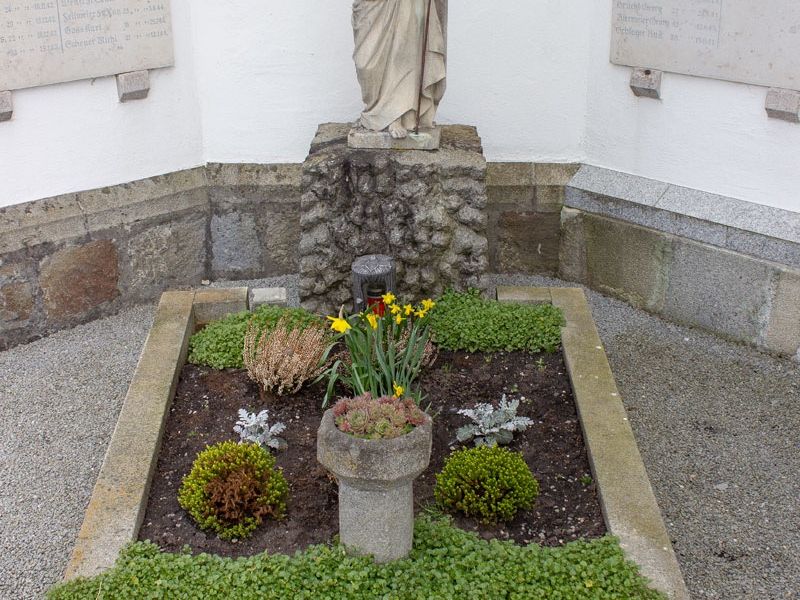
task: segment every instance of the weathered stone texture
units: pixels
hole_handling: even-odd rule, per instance
[[[0,284],[0,322],[2,322],[4,327],[10,328],[29,319],[34,309],[34,300],[31,287],[28,283],[19,283]]]
[[[769,316],[771,291],[774,272],[769,264],[713,247],[676,239],[670,267],[669,285],[663,314],[676,322],[699,326],[735,340],[756,343]]]
[[[367,254],[388,254],[397,260],[398,292],[411,297],[436,296],[449,287],[476,286],[488,266],[486,228],[486,165],[478,135],[474,128],[455,126],[443,128],[441,149],[437,152],[368,150],[349,149],[346,144],[349,124],[328,124],[321,126],[304,166],[300,249],[300,295],[305,308],[327,313],[351,301],[350,266],[356,257]]]
[[[558,269],[558,264],[560,241],[560,215],[556,213],[541,213],[530,211],[508,211],[500,213],[497,225],[497,273],[555,273]]]
[[[800,361],[800,272],[783,271],[779,274],[771,304],[770,317],[763,342],[763,346],[787,356],[795,357]]]
[[[588,284],[596,289],[623,299],[634,306],[657,312],[663,308],[668,275],[671,240],[651,230],[588,214],[584,218]]]
[[[117,248],[112,240],[101,240],[74,247],[68,247],[44,259],[40,266],[40,283],[43,294],[45,310],[48,318],[58,320],[81,315],[90,310],[114,299],[119,295],[118,284],[119,280],[118,257]]]
[[[206,275],[206,215],[197,215],[158,225],[146,227],[142,231],[131,236],[127,243],[128,263],[125,270],[125,283],[129,295],[136,298],[151,298],[171,285],[181,285],[198,284]]]
[[[300,242],[300,195],[301,165],[216,165],[209,165],[209,197],[211,205],[211,233],[212,277],[229,279],[254,278],[296,273],[299,267],[298,247]]]

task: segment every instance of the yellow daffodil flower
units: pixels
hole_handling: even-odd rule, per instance
[[[412,314],[414,310],[412,305],[410,304],[406,304],[403,308],[405,315],[408,316]]]
[[[332,317],[328,316],[327,319],[332,321],[331,329],[339,333],[344,333],[351,329],[351,325],[347,321],[347,320],[341,317]]]
[[[435,305],[436,304],[433,300],[429,299],[423,299],[422,302],[423,309],[424,311],[428,311],[432,309]]]
[[[395,321],[397,325],[401,325],[404,319],[402,315],[401,314],[397,314],[395,318]]]
[[[392,305],[390,311],[392,315],[397,315],[401,312],[401,308],[399,305],[395,304],[396,305]]]
[[[423,310],[419,310],[415,312],[415,316],[421,319],[423,318],[427,315],[427,311]]]
[[[393,386],[394,394],[393,398],[398,399],[402,397],[405,391],[403,387],[399,385],[395,382],[393,382]]]
[[[378,319],[377,315],[373,313],[366,314],[366,318],[369,324],[373,330],[377,329],[378,325]]]
[[[387,305],[387,306],[391,305],[395,302],[396,298],[396,297],[393,293],[389,292],[382,296],[383,303]]]

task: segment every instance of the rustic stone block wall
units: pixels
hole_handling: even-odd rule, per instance
[[[156,299],[163,290],[198,286],[203,279],[234,280],[297,273],[300,269],[300,240],[302,164],[213,164],[129,183],[0,208],[0,350],[114,312],[125,306]],[[563,198],[563,174],[575,168],[569,165],[488,164],[487,182],[488,204],[481,209],[479,174],[485,167],[481,156],[475,169],[442,185],[423,183],[458,210],[446,210],[445,227],[439,231],[441,212],[428,210],[423,229],[431,239],[411,240],[410,248],[426,250],[426,244],[441,244],[452,225],[461,232],[456,243],[465,249],[485,244],[466,232],[471,231],[488,238],[488,272],[553,273],[553,248],[560,234],[556,217]],[[481,145],[474,130],[448,129],[445,142],[468,154]],[[412,197],[417,192],[412,171],[402,165],[400,193]],[[424,263],[404,274],[421,288],[433,275]],[[479,251],[470,269],[487,269]],[[433,176],[423,172],[423,182]],[[358,177],[361,182],[378,180]],[[473,205],[463,204],[471,196]]]
[[[300,253],[300,297],[304,307],[319,312],[330,312],[352,301],[351,264],[356,257],[366,254],[387,254],[396,259],[398,293],[411,298],[438,296],[448,287],[477,287],[488,266],[486,228],[486,165],[477,131],[471,126],[444,126],[440,150],[435,152],[350,149],[347,145],[348,124],[327,124],[320,127],[303,168],[303,184]]]
[[[209,164],[208,171],[210,214],[210,278],[215,279],[249,279],[297,273],[299,266],[298,248],[300,241],[300,186],[302,169],[300,164],[257,165],[251,164]]]
[[[489,163],[487,173],[488,207],[489,271],[495,273],[514,273],[554,275],[558,272],[560,240],[560,214],[564,201],[564,187],[579,168],[577,164],[535,163]]]
[[[120,307],[155,297],[161,290],[178,285],[199,284],[206,271],[206,227],[207,199],[205,169],[200,168],[125,184],[6,207],[0,213],[0,350],[117,311]]]
[[[565,280],[576,281],[672,321],[711,331],[726,338],[800,360],[800,214],[749,203],[595,167],[583,166],[566,188],[566,205],[562,212],[562,239],[559,274]]]

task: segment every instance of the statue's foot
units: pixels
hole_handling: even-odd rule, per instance
[[[389,125],[388,130],[392,138],[397,139],[403,139],[408,137],[408,130],[401,124],[401,119],[398,119]]]

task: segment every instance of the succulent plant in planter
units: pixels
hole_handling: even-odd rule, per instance
[[[412,398],[385,397],[374,399],[368,392],[355,398],[341,399],[333,408],[336,426],[342,431],[359,438],[375,440],[380,439],[393,439],[409,433],[414,427],[424,424],[427,418],[424,412],[418,408]]]
[[[325,412],[317,437],[317,458],[337,479],[339,486],[339,521],[341,542],[356,553],[372,555],[377,562],[388,562],[406,557],[411,550],[413,539],[413,481],[429,464],[432,444],[432,422],[429,416],[417,408],[412,398],[400,398],[402,392],[393,398],[373,398],[368,393],[359,397],[340,401],[334,409]]]

